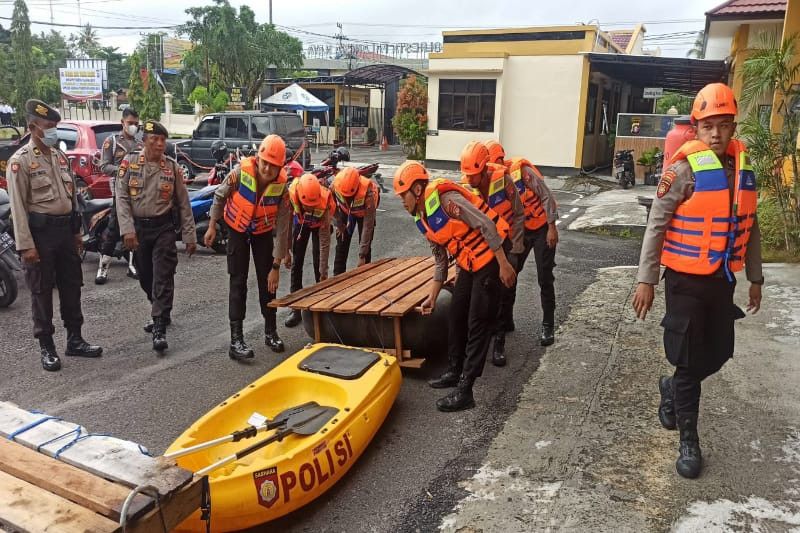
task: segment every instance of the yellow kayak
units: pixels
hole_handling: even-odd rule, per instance
[[[315,344],[306,347],[248,386],[221,403],[198,420],[173,442],[165,454],[176,453],[212,440],[242,432],[243,428],[253,429],[262,419],[279,419],[281,414],[311,402],[327,407],[324,417],[308,416],[317,420],[300,420],[299,428],[315,424],[321,428],[310,436],[287,431],[283,438],[247,455],[209,472],[211,500],[211,526],[213,531],[236,531],[274,520],[307,504],[325,492],[345,474],[365,449],[385,419],[399,391],[402,375],[395,358],[380,352],[331,344]],[[250,435],[236,442],[227,442],[177,458],[179,466],[195,472],[276,434],[280,429]],[[206,531],[198,512],[178,527],[176,531]],[[290,422],[304,416],[292,415]]]

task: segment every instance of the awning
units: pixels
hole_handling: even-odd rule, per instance
[[[712,60],[603,53],[587,53],[593,71],[600,72],[620,81],[643,87],[659,87],[669,91],[690,94],[694,94],[707,84],[717,82],[728,82],[728,65],[723,60]]]
[[[328,111],[329,106],[297,84],[293,83],[279,92],[271,96],[261,104],[281,110],[292,111],[298,110],[315,111]]]

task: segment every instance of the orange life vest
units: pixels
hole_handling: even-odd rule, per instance
[[[249,157],[242,160],[240,166],[240,176],[237,190],[229,197],[226,203],[224,213],[224,220],[231,229],[241,233],[260,234],[270,231],[274,228],[280,204],[286,191],[287,176],[283,167],[276,181],[266,187],[260,199],[257,199],[257,165],[255,157]]]
[[[289,198],[293,208],[295,223],[307,226],[312,229],[316,229],[322,226],[323,220],[327,211],[333,212],[335,208],[333,200],[330,191],[324,187],[321,188],[321,195],[318,203],[313,206],[305,206],[311,208],[311,212],[303,209],[304,205],[300,202],[297,190],[297,184],[300,180],[293,180],[289,187]]]
[[[415,221],[419,230],[430,241],[445,247],[461,268],[475,273],[495,259],[495,255],[479,230],[471,228],[463,221],[451,218],[444,209],[439,195],[449,192],[457,192],[467,199],[494,223],[501,238],[505,239],[510,232],[509,224],[485,203],[481,197],[448,180],[437,179],[429,182],[424,192],[425,216],[416,215]]]
[[[700,275],[710,275],[722,266],[731,281],[731,273],[742,270],[750,233],[756,216],[757,199],[756,178],[751,166],[744,143],[735,139],[728,144],[727,154],[735,158],[735,182],[732,203],[728,186],[728,181],[724,167],[713,151],[705,144],[696,140],[685,143],[674,155],[669,164],[685,159],[690,164],[695,180],[695,188],[691,197],[678,206],[667,229],[660,262],[667,267],[679,272]]]
[[[337,191],[335,191],[335,199],[337,207],[346,215],[350,217],[364,218],[366,211],[366,199],[369,194],[373,194],[375,201],[375,207],[379,207],[380,196],[376,185],[368,178],[361,176],[358,190],[353,198],[349,201]]]
[[[547,216],[540,199],[533,190],[526,186],[523,174],[525,167],[531,168],[537,179],[543,179],[542,175],[535,165],[523,158],[517,157],[505,162],[508,170],[520,195],[524,207],[525,215],[525,228],[529,230],[535,230],[540,228],[547,223]]]
[[[488,195],[484,198],[482,193],[479,188],[470,186],[468,178],[464,175],[462,182],[467,190],[481,196],[491,209],[501,216],[512,227],[514,217],[512,203],[506,190],[506,184],[505,180],[506,170],[504,166],[489,163],[490,175],[488,189]]]

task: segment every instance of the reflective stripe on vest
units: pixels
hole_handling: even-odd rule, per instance
[[[732,273],[742,270],[750,233],[755,219],[757,202],[756,181],[744,144],[737,140],[732,140],[728,147],[728,154],[735,158],[736,163],[733,202],[730,195],[727,176],[723,166],[713,151],[700,141],[689,141],[676,152],[670,164],[685,158],[690,165],[695,179],[694,191],[691,197],[678,206],[667,228],[661,258],[662,264],[679,272],[701,275],[710,275],[722,267],[731,281]]]
[[[270,231],[274,228],[278,210],[284,194],[287,180],[285,170],[282,169],[276,181],[266,187],[259,202],[257,198],[257,181],[255,177],[257,173],[257,167],[254,157],[242,159],[238,188],[227,200],[224,212],[224,220],[231,229],[240,233],[260,234]]]
[[[359,218],[364,218],[366,211],[366,200],[368,193],[374,193],[376,188],[370,179],[363,176],[361,176],[358,190],[350,202],[335,189],[335,198],[337,207],[346,215]],[[379,204],[379,195],[375,194],[375,207],[377,208]]]
[[[508,170],[519,193],[523,204],[525,215],[525,228],[528,230],[535,230],[540,228],[547,223],[547,216],[540,199],[526,184],[523,175],[524,167],[530,168],[536,176],[537,179],[543,179],[542,175],[536,167],[524,158],[513,158],[508,165]]]
[[[505,239],[510,233],[509,224],[484,202],[481,197],[448,180],[438,179],[430,182],[425,191],[425,217],[416,216],[415,221],[419,230],[430,241],[445,247],[461,268],[471,272],[476,272],[491,262],[496,256],[478,229],[470,228],[465,222],[449,217],[441,203],[440,195],[446,192],[457,192],[467,199],[494,223],[501,238]]]
[[[296,224],[307,226],[311,229],[316,229],[322,226],[323,220],[327,211],[333,209],[329,190],[323,187],[321,191],[320,202],[310,211],[305,211],[297,195],[296,184],[299,180],[294,180],[289,188],[289,196],[294,212],[294,220]]]

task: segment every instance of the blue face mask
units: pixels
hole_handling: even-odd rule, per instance
[[[58,142],[58,135],[57,128],[52,128],[42,130],[42,135],[41,140],[46,146],[51,147],[55,146]]]

